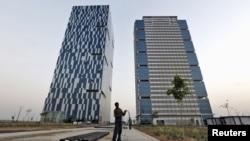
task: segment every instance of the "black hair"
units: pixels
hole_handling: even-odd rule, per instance
[[[115,103],[116,108],[119,104],[118,102],[115,102]]]

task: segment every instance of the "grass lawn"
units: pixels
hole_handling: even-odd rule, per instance
[[[161,126],[143,125],[135,125],[134,128],[158,139],[161,141],[207,141],[207,127],[193,126],[186,126],[182,127],[178,126]]]

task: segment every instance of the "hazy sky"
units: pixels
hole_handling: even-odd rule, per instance
[[[30,115],[34,115],[35,120],[39,119],[42,109],[44,105],[44,101],[48,94],[50,85],[70,14],[72,6],[81,5],[110,5],[114,31],[115,43],[113,73],[112,109],[115,101],[120,102],[121,108],[129,110],[132,118],[135,118],[135,89],[133,43],[133,24],[136,19],[142,19],[142,16],[178,16],[178,19],[183,19],[187,20],[192,39],[197,55],[213,113],[217,116],[224,116],[228,114],[225,108],[219,107],[228,101],[229,106],[233,108],[230,112],[230,115],[250,115],[250,67],[249,63],[250,57],[250,7],[250,0],[185,0],[52,0],[0,0],[0,119],[10,119],[14,114],[17,118],[20,106],[23,106],[19,120],[23,120],[28,109],[31,109]]]

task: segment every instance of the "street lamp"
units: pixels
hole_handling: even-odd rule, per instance
[[[18,122],[19,117],[22,109],[24,106],[20,106],[20,107],[17,119],[16,121]]]

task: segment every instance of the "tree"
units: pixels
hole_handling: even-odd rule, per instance
[[[230,115],[230,110],[234,109],[231,107],[229,107],[229,102],[228,101],[230,100],[226,100],[226,103],[224,105],[220,105],[220,107],[227,109],[228,115],[229,117]]]
[[[15,115],[15,113],[12,117],[11,115],[12,123],[14,121]]]
[[[192,93],[190,92],[186,82],[187,81],[186,79],[182,79],[177,73],[174,77],[173,81],[172,79],[172,84],[174,85],[173,87],[167,90],[166,94],[169,95],[173,95],[173,96],[181,106],[181,126],[182,124],[182,107],[183,103],[182,103],[184,98],[188,95]]]

